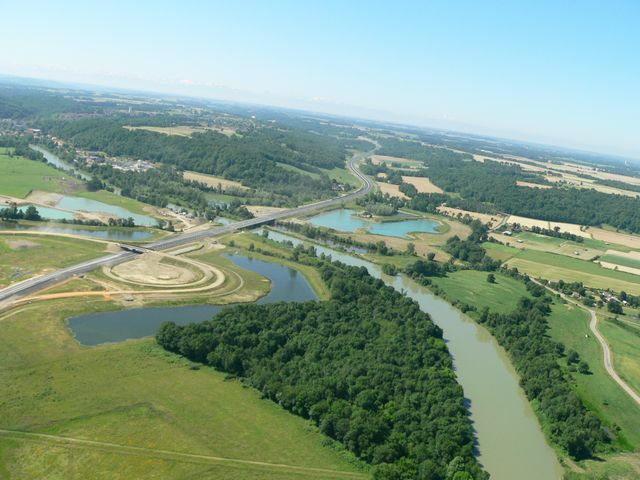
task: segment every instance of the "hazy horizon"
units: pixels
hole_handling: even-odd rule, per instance
[[[639,66],[633,59],[640,42],[633,23],[640,9],[634,2],[618,2],[615,9],[584,1],[578,9],[545,1],[530,5],[506,6],[497,2],[448,4],[403,2],[393,7],[377,2],[359,6],[328,2],[320,6],[283,1],[266,4],[247,2],[230,4],[190,1],[178,6],[162,2],[115,3],[69,2],[61,6],[38,1],[25,5],[0,5],[3,17],[29,20],[29,35],[20,34],[22,21],[6,23],[5,35],[21,40],[0,54],[0,74],[33,78],[289,108],[482,135],[640,159],[640,143],[635,116],[640,109]]]

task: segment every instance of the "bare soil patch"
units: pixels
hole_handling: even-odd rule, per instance
[[[286,208],[276,207],[264,206],[248,205],[244,205],[255,217],[259,217],[267,215],[281,211],[286,210]]]
[[[40,244],[27,240],[9,240],[9,239],[5,241],[9,247],[14,250],[22,250],[26,249],[37,248],[41,246]]]

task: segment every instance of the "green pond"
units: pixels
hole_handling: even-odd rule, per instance
[[[360,229],[364,229],[373,234],[403,238],[409,238],[408,234],[412,232],[430,233],[437,234],[442,224],[434,220],[421,218],[382,222],[371,221],[357,216],[355,211],[350,209],[339,209],[317,215],[310,218],[309,222],[316,226],[326,227],[345,232],[354,232]]]

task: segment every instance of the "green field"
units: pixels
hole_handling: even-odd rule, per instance
[[[323,172],[327,174],[330,178],[335,180],[340,183],[355,185],[356,186],[360,184],[360,182],[350,171],[345,168],[337,168],[337,167],[330,170],[323,169]]]
[[[500,273],[495,273],[496,283],[492,284],[487,281],[487,272],[472,270],[461,270],[449,274],[445,277],[435,277],[431,278],[433,284],[444,290],[446,298],[459,301],[476,307],[479,312],[486,307],[493,311],[501,313],[507,313],[516,309],[518,300],[524,296],[529,296],[523,283]]]
[[[627,447],[634,449],[640,448],[640,418],[637,407],[631,398],[609,377],[604,368],[601,347],[589,329],[589,316],[587,312],[571,305],[554,305],[552,314],[549,318],[550,334],[552,338],[563,343],[567,349],[572,349],[578,352],[581,358],[589,364],[592,375],[572,374],[576,388],[585,402],[614,430],[619,428]],[[607,322],[601,322],[601,328],[606,336],[610,333],[608,328],[602,328]]]
[[[599,325],[600,331],[606,338],[614,355],[614,361],[615,367],[620,376],[633,388],[637,391],[640,391],[640,323],[630,321],[625,318],[620,318],[618,321],[612,320],[601,321]],[[633,326],[629,323],[637,325]]]
[[[0,235],[0,287],[35,276],[47,270],[61,268],[104,255],[106,245],[102,243],[71,238],[53,236],[21,234],[17,235]]]
[[[261,399],[259,393],[209,368],[192,369],[187,361],[166,352],[149,339],[85,348],[77,343],[65,326],[65,318],[79,314],[116,308],[113,303],[87,298],[58,300],[25,306],[0,317],[0,388],[0,429],[22,432],[27,434],[0,432],[0,474],[2,478],[19,479],[61,478],[70,479],[216,478],[243,479],[366,478],[350,455],[334,446],[309,422],[290,414],[275,404]],[[104,442],[110,445],[69,444],[64,438]],[[33,436],[28,433],[48,434],[53,438]],[[133,452],[127,447],[142,447]]]
[[[636,295],[640,294],[640,276],[625,272],[606,269],[593,262],[556,254],[535,250],[526,250],[485,242],[484,246],[492,257],[506,262],[508,266],[517,268],[521,271],[533,276],[551,280],[563,280],[567,282],[582,282],[587,286],[604,289],[610,288],[616,291],[623,290]]]
[[[74,179],[70,177],[66,174],[42,162],[30,160],[23,157],[11,157],[0,153],[0,194],[20,198],[25,198],[32,190],[39,190],[51,192],[63,193],[72,185],[76,183]]]
[[[338,167],[331,169],[319,169],[330,178],[335,180],[340,183],[356,185],[358,184],[358,180],[345,168],[339,168]],[[289,164],[278,162],[277,165],[286,170],[309,176],[316,179],[320,178],[320,174],[304,170]]]
[[[607,254],[600,257],[600,261],[607,262],[628,267],[640,269],[640,260],[611,254]]]

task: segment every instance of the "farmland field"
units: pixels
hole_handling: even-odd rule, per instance
[[[636,259],[625,256],[623,256],[612,254],[606,254],[600,257],[600,261],[611,263],[628,267],[636,269],[640,269],[640,259]]]
[[[505,261],[509,267],[516,267],[521,271],[535,277],[539,277],[550,280],[563,280],[567,282],[582,282],[587,286],[606,289],[611,288],[617,291],[624,290],[635,295],[640,294],[640,277],[630,273],[606,269],[593,262],[547,252],[535,250],[524,250],[490,243],[486,243],[485,246],[492,257]]]
[[[63,193],[71,186],[75,185],[77,182],[67,174],[50,166],[45,163],[24,158],[25,157],[12,157],[8,155],[0,154],[0,195],[6,195],[18,198],[25,198],[32,190],[41,190],[51,192]]]
[[[193,181],[203,183],[209,187],[214,188],[221,186],[223,190],[232,188],[244,190],[250,189],[239,182],[229,180],[211,175],[188,171],[186,171],[182,174],[185,180]]]
[[[408,183],[416,187],[417,191],[423,193],[443,193],[442,189],[431,182],[429,178],[424,177],[402,176],[403,182]]]

